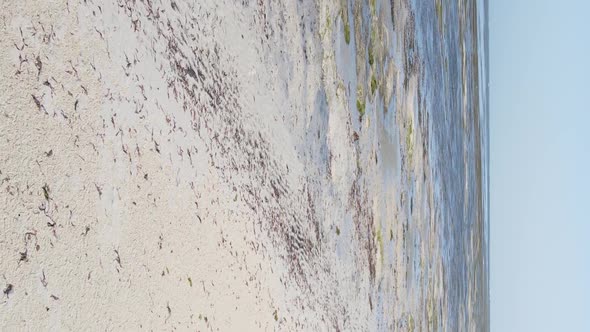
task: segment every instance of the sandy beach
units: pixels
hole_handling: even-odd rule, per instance
[[[475,6],[468,0],[444,9],[439,1],[419,6],[410,1],[250,1],[208,0],[198,1],[114,0],[12,1],[0,2],[0,140],[0,288],[0,330],[30,330],[357,331],[484,330],[487,304],[486,253],[481,195],[472,194],[485,190],[481,164],[478,69]],[[454,236],[454,215],[445,214],[446,202],[455,202],[444,168],[458,171],[457,210],[464,211],[461,235]],[[454,110],[462,131],[444,136],[437,129],[445,110]],[[441,57],[440,67],[428,61],[431,54],[445,53],[446,40],[457,40],[460,57]],[[452,16],[465,17],[453,35]],[[463,279],[451,271],[464,271],[468,282],[450,284]],[[456,101],[441,101],[435,96],[456,95]],[[450,165],[439,162],[445,153]]]

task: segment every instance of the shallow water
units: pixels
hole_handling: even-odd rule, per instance
[[[434,172],[435,201],[432,213],[439,216],[442,228],[439,233],[444,285],[444,301],[447,314],[444,323],[447,330],[482,330],[489,325],[488,289],[487,196],[487,109],[483,107],[487,94],[478,90],[486,78],[482,75],[481,64],[484,59],[480,47],[484,42],[477,32],[482,30],[482,22],[477,22],[477,14],[474,2],[463,2],[445,3],[443,10],[443,39],[436,35],[437,28],[432,17],[433,13],[430,8],[417,1],[414,5],[417,22],[417,42],[420,55],[425,67],[420,82],[426,110],[430,118],[432,137],[430,142],[433,147],[429,152],[429,160]]]
[[[367,98],[367,116],[372,116],[378,144],[380,187],[376,213],[378,242],[383,242],[384,232],[392,238],[380,248],[382,259],[378,299],[378,326],[384,329],[392,327],[423,330],[469,330],[480,331],[489,329],[488,178],[488,125],[486,28],[486,11],[484,1],[434,2],[410,1],[377,2],[375,6],[366,3],[356,14],[363,21],[352,28],[362,36],[351,43],[356,54],[356,69],[353,65],[355,55],[346,47],[337,48],[336,61],[340,74],[348,85],[360,84],[373,72],[382,80],[393,82],[393,92],[388,101],[380,89],[375,99]],[[383,54],[372,67],[358,50],[365,48],[377,48],[376,54]],[[374,28],[383,39],[377,46],[370,46]],[[353,4],[348,2],[349,20],[354,21]],[[350,106],[359,98],[358,93],[350,96]],[[390,64],[396,68],[393,72],[386,69]]]

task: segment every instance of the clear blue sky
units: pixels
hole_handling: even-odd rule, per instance
[[[590,331],[590,44],[590,1],[580,0],[553,1],[543,0],[490,0],[490,83],[491,111],[490,115],[491,155],[491,317],[492,331]]]

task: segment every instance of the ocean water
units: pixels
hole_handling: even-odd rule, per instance
[[[486,32],[486,4],[482,1],[446,1],[432,12],[432,5],[422,1],[414,1],[411,7],[415,12],[417,49],[422,65],[418,87],[429,120],[424,124],[430,131],[428,157],[433,176],[434,203],[430,210],[439,226],[437,233],[443,274],[428,276],[441,278],[444,286],[441,293],[443,310],[440,326],[443,330],[455,331],[464,330],[481,331],[489,329],[489,274],[488,159],[488,112]]]
[[[488,118],[487,95],[487,55],[484,51],[486,43],[485,36],[485,3],[470,1],[444,2],[442,13],[442,37],[436,34],[437,29],[431,8],[421,1],[415,1],[418,50],[425,64],[420,85],[425,96],[426,110],[432,120],[429,124],[432,134],[431,141],[432,147],[428,157],[434,170],[435,206],[441,228],[439,232],[442,264],[445,272],[443,276],[445,315],[442,326],[444,330],[469,330],[482,331],[489,328],[489,315],[488,166]]]
[[[487,1],[481,0],[441,1],[369,1],[360,6],[347,1],[349,21],[356,20],[353,30],[357,38],[351,43],[356,53],[356,68],[351,66],[350,54],[337,54],[337,63],[342,77],[349,83],[369,81],[370,75],[377,75],[377,81],[393,84],[393,94],[377,88],[376,98],[367,100],[367,113],[373,116],[379,144],[381,200],[377,217],[378,242],[384,242],[379,250],[383,259],[378,279],[378,326],[383,330],[489,331],[489,185]],[[363,93],[358,92],[350,97],[349,103],[353,106]],[[359,51],[372,47],[377,49],[366,55]],[[382,241],[382,237],[390,237],[391,241]],[[375,66],[384,70],[373,70]]]

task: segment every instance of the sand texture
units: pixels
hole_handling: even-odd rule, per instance
[[[0,1],[0,227],[0,330],[105,331],[162,330],[221,331],[297,331],[430,330],[451,325],[443,253],[445,239],[434,202],[439,194],[431,149],[442,149],[429,134],[433,123],[426,110],[431,95],[421,90],[426,65],[419,57],[413,8],[409,1],[123,0]],[[464,67],[473,59],[463,56]]]

